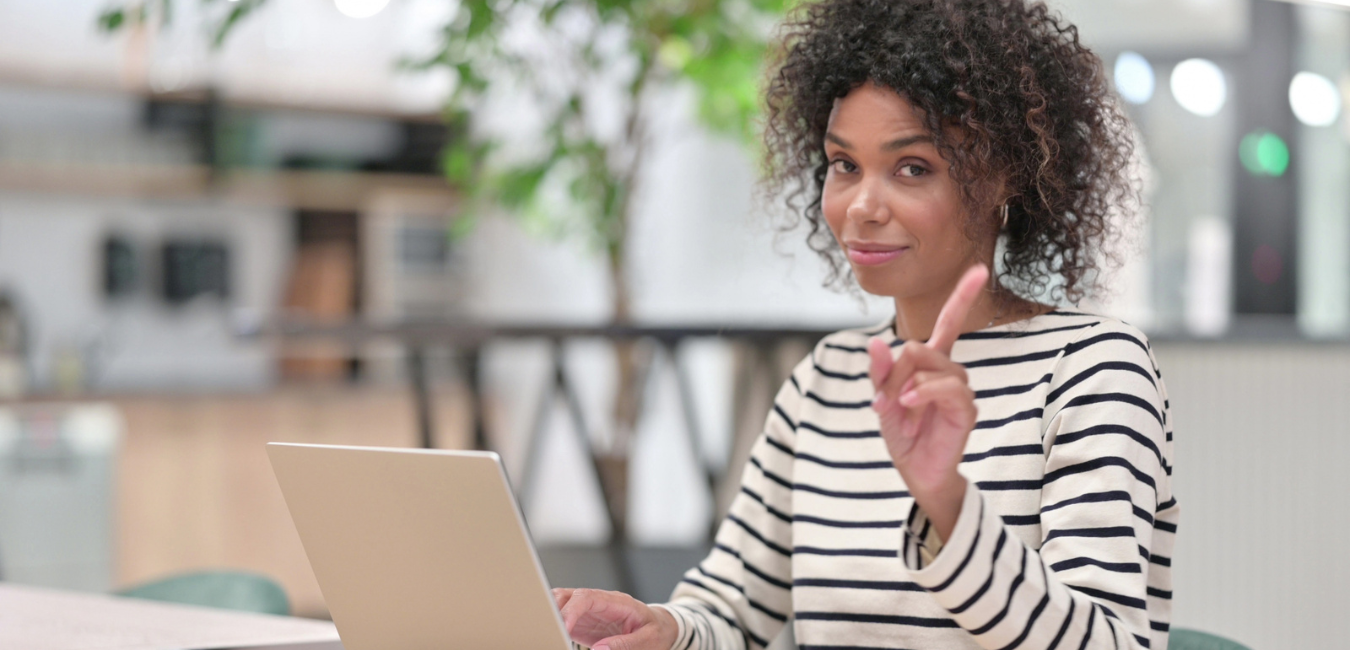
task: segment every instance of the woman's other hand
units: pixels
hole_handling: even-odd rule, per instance
[[[943,539],[950,539],[965,494],[966,482],[957,470],[962,459],[967,438],[976,423],[977,411],[965,368],[950,359],[950,352],[972,307],[988,280],[989,272],[983,265],[977,265],[965,273],[942,309],[927,343],[907,342],[895,356],[882,339],[873,339],[869,344],[871,363],[869,374],[877,391],[873,406],[879,416],[881,433],[893,462],[901,474],[909,490]]]
[[[551,590],[566,629],[572,641],[596,650],[668,650],[676,641],[678,632],[677,623],[670,613],[658,607],[651,607],[621,592],[587,589],[559,589]]]

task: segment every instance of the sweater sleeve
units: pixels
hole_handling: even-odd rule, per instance
[[[1041,490],[1039,548],[1027,544],[1009,529],[976,484],[970,484],[950,540],[938,542],[922,510],[915,505],[903,529],[902,558],[918,584],[925,588],[984,649],[1166,649],[1171,590],[1170,571],[1149,568],[1171,562],[1168,558],[1178,510],[1171,494],[1171,438],[1165,391],[1144,336],[1128,326],[1113,324],[1094,327],[1064,350],[1053,373],[1045,408],[1045,473],[1039,484],[1026,487]]]
[[[791,610],[792,493],[797,404],[802,396],[798,378],[810,365],[800,364],[777,395],[763,431],[754,444],[742,476],[740,488],[716,534],[712,551],[701,563],[686,573],[665,607],[677,620],[679,631],[673,650],[748,650],[766,647],[781,631]]]

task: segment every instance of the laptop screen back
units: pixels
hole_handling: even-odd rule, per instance
[[[345,650],[404,650],[445,648],[566,650],[571,647],[497,455],[487,452],[339,447],[270,443],[267,453]]]

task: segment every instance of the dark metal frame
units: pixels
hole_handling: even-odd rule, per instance
[[[775,350],[788,341],[814,342],[837,329],[693,326],[669,327],[613,325],[603,326],[498,325],[465,321],[415,322],[378,325],[355,323],[329,324],[289,321],[271,325],[256,334],[281,341],[335,340],[355,347],[372,340],[396,341],[404,345],[418,426],[418,442],[423,448],[434,448],[436,435],[426,351],[436,346],[457,350],[460,370],[471,397],[473,448],[491,449],[486,427],[480,373],[482,350],[491,343],[507,340],[543,340],[549,343],[550,377],[535,407],[532,424],[525,443],[526,460],[521,474],[513,483],[523,505],[539,465],[539,438],[560,396],[574,433],[590,458],[598,480],[601,474],[600,460],[593,446],[578,392],[565,371],[564,346],[570,340],[647,341],[654,345],[640,369],[639,410],[643,408],[658,353],[665,356],[674,372],[687,445],[715,502],[726,471],[709,463],[699,428],[699,419],[688,372],[679,359],[679,345],[691,339],[723,339],[747,345],[750,355],[735,381],[735,386],[749,386],[757,377],[767,377],[772,388],[786,375],[773,362]],[[620,587],[629,592],[634,584],[625,558],[626,532],[615,525],[607,546]],[[734,412],[735,422],[744,421],[739,403]],[[710,540],[719,522],[710,520],[708,535]],[[607,508],[606,514],[613,524],[614,517]]]

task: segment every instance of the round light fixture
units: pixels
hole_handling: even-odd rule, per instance
[[[1314,127],[1330,126],[1336,122],[1341,110],[1341,96],[1336,86],[1327,78],[1311,72],[1298,72],[1289,85],[1289,97],[1290,105],[1296,117],[1306,125]]]
[[[1216,115],[1223,107],[1226,101],[1227,88],[1222,70],[1210,60],[1196,58],[1183,61],[1174,68],[1170,80],[1170,86],[1173,96],[1182,107],[1195,114],[1206,117]]]
[[[389,4],[389,0],[335,0],[335,4],[339,12],[346,16],[353,18],[367,18],[376,15],[381,11]]]
[[[1114,67],[1114,80],[1118,93],[1127,101],[1134,104],[1143,104],[1148,102],[1154,94],[1156,83],[1155,73],[1149,62],[1140,54],[1130,51],[1124,51],[1117,57]]]

